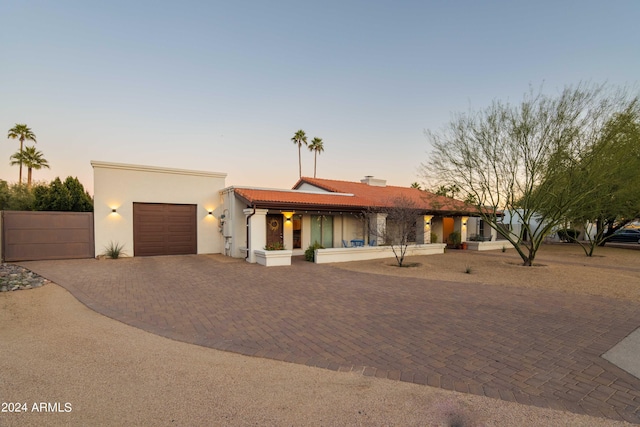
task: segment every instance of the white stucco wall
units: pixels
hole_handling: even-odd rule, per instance
[[[221,253],[223,248],[222,236],[219,227],[220,208],[221,200],[219,192],[225,187],[226,173],[198,171],[92,161],[94,173],[94,209],[95,251],[96,255],[104,253],[106,247],[111,242],[124,245],[124,250],[127,256],[133,256],[133,202],[158,203],[197,204],[197,253]],[[208,215],[209,210],[214,215]],[[111,212],[116,208],[116,213]]]
[[[374,259],[387,258],[391,258],[395,257],[391,246],[364,246],[366,247],[348,248],[336,248],[320,249],[316,250],[315,258],[315,262],[319,264],[356,261]],[[408,245],[405,256],[414,256],[438,254],[444,253],[446,244],[426,244],[422,245]]]

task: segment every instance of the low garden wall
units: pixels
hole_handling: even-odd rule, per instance
[[[258,264],[263,265],[268,267],[275,266],[286,266],[291,265],[292,250],[254,250],[255,257]]]
[[[467,250],[481,251],[496,250],[501,250],[503,247],[508,249],[512,247],[511,243],[506,240],[499,240],[495,241],[483,241],[485,242],[477,241],[471,241],[467,242]]]
[[[375,246],[371,247],[332,248],[324,249],[317,249],[315,252],[315,262],[319,264],[330,263],[356,261],[385,258],[391,258],[395,257],[393,252],[391,246]],[[419,245],[411,245],[407,247],[406,256],[429,255],[444,253],[446,244],[421,244]]]

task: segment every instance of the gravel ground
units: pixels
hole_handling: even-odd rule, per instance
[[[404,383],[238,355],[169,340],[120,323],[91,311],[56,284],[48,284],[40,289],[0,293],[0,401],[6,410],[9,402],[26,404],[27,412],[0,412],[0,426],[79,425],[274,425],[332,425],[525,426],[615,426],[628,424]],[[422,275],[442,280],[511,283],[515,286],[557,287],[550,278],[559,276],[564,291],[606,295],[636,300],[640,286],[639,270],[618,270],[603,268],[609,265],[638,266],[639,251],[601,250],[600,257],[589,260],[580,257],[579,248],[547,247],[540,257],[541,267],[519,267],[512,253],[486,255],[461,252],[416,259],[422,266],[402,269],[389,266],[389,260],[347,264],[341,267],[390,274]],[[56,412],[37,412],[43,402]],[[471,274],[463,273],[471,265]]]

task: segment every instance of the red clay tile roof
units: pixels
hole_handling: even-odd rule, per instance
[[[391,186],[372,186],[364,183],[303,177],[294,185],[294,191],[305,183],[324,189],[329,192],[311,192],[240,188],[234,189],[235,193],[249,204],[259,207],[320,209],[325,210],[330,209],[339,210],[361,211],[371,207],[376,208],[392,207],[395,199],[401,197],[411,200],[418,209],[429,212],[466,213],[471,214],[478,211],[475,207],[453,199],[414,188]]]
[[[337,209],[342,208],[352,210],[362,210],[363,201],[353,195],[347,195],[316,192],[318,193],[264,189],[242,188],[234,188],[235,194],[245,200],[248,204],[260,207],[265,206],[276,206],[281,208],[289,206],[292,207],[298,206],[307,207],[311,209],[324,207]]]
[[[429,211],[440,211],[464,213],[470,213],[477,212],[477,208],[464,202],[447,197],[437,195],[433,193],[418,189],[409,187],[387,186],[383,187],[370,185],[361,182],[357,182],[334,180],[302,177],[293,188],[297,188],[304,183],[316,186],[332,192],[351,193],[357,196],[366,203],[362,206],[383,207],[389,207],[393,205],[393,202],[399,198],[404,198],[412,201],[418,209]]]

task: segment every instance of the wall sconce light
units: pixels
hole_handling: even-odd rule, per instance
[[[461,224],[464,226],[468,225],[467,224],[467,222],[465,221]]]
[[[290,223],[291,221],[291,217],[287,217],[286,220],[287,223]]]
[[[116,208],[112,208],[112,213],[117,213],[117,212]]]
[[[213,215],[213,211],[209,210],[208,213],[208,215]],[[222,219],[224,217],[223,215]]]

